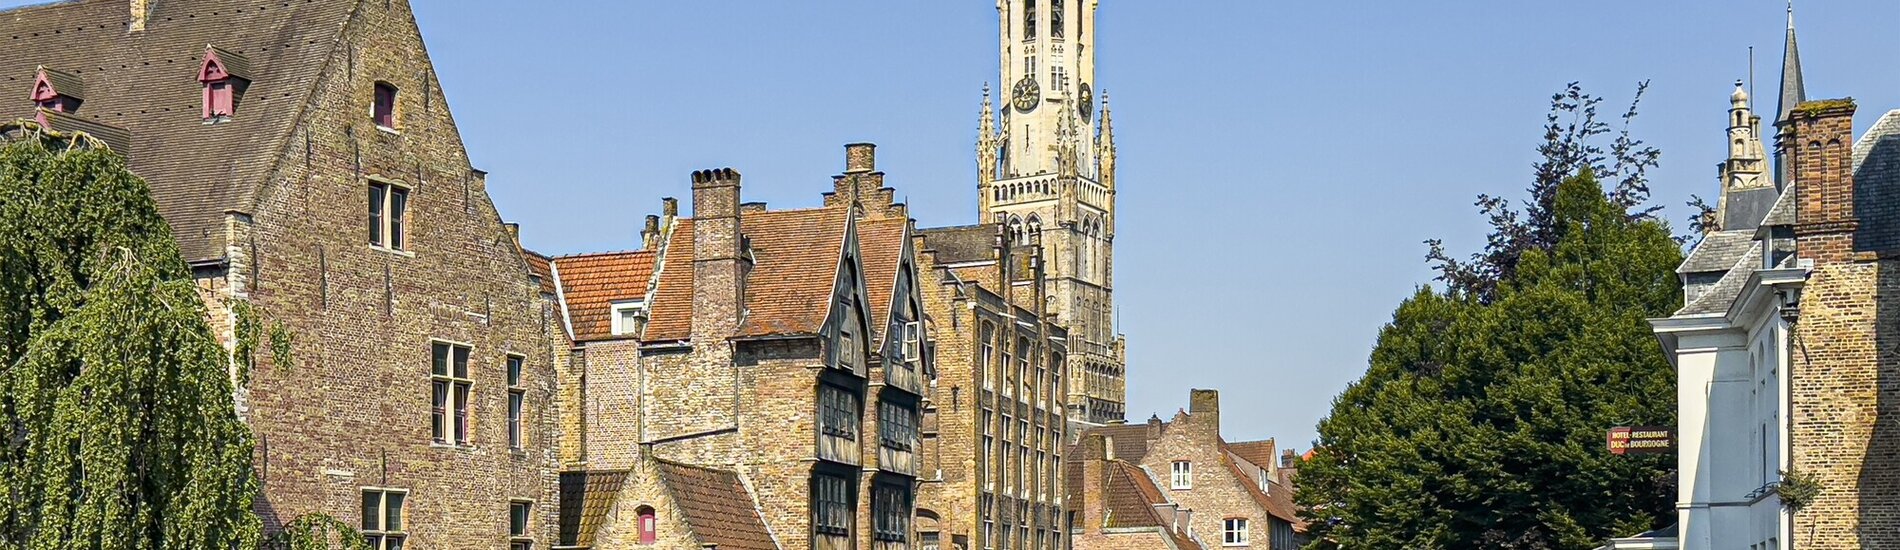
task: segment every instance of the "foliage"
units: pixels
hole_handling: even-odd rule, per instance
[[[1537,148],[1542,160],[1533,166],[1534,176],[1521,210],[1501,196],[1480,195],[1475,204],[1493,227],[1483,251],[1472,255],[1468,261],[1450,257],[1439,238],[1425,241],[1429,248],[1428,257],[1452,291],[1490,302],[1494,297],[1500,282],[1513,278],[1523,255],[1534,250],[1549,251],[1557,244],[1557,220],[1554,211],[1555,192],[1564,179],[1589,169],[1601,179],[1615,183],[1607,195],[1611,203],[1636,218],[1650,218],[1660,207],[1644,207],[1650,196],[1646,171],[1658,165],[1661,152],[1632,137],[1630,130],[1649,82],[1640,82],[1629,106],[1620,117],[1622,127],[1616,128],[1598,118],[1598,108],[1603,99],[1584,92],[1578,82],[1569,83],[1564,91],[1553,95],[1544,130],[1544,143]],[[1615,136],[1606,147],[1598,142],[1609,133]]]
[[[1812,503],[1819,495],[1822,490],[1822,486],[1815,475],[1799,470],[1791,468],[1780,472],[1782,478],[1775,488],[1776,493],[1783,506],[1789,509],[1797,511]]]
[[[358,531],[347,524],[325,515],[314,514],[300,517],[285,525],[282,530],[268,539],[263,546],[264,550],[371,550],[363,536]]]
[[[1604,447],[1604,430],[1615,425],[1673,425],[1675,412],[1673,376],[1645,320],[1669,312],[1680,298],[1674,270],[1682,255],[1663,222],[1633,214],[1599,185],[1586,164],[1550,191],[1548,248],[1527,247],[1488,301],[1458,287],[1442,293],[1424,287],[1398,307],[1391,323],[1382,329],[1366,375],[1337,397],[1329,417],[1321,421],[1315,456],[1301,465],[1299,499],[1317,549],[1425,548],[1588,549],[1606,537],[1650,530],[1671,517],[1674,477],[1672,457],[1611,455]]]
[[[0,417],[10,434],[0,445],[0,549],[61,549],[252,548],[258,543],[259,523],[251,508],[257,489],[251,470],[253,445],[249,431],[235,414],[228,355],[206,322],[207,317],[188,268],[143,181],[127,171],[121,159],[86,139],[41,132],[30,127],[0,148],[0,235],[0,323]]]

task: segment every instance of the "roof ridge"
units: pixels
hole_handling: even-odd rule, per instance
[[[652,250],[620,250],[618,251],[608,251],[590,252],[571,254],[552,256],[543,256],[553,260],[586,258],[608,256],[623,255],[652,254],[656,252]]]

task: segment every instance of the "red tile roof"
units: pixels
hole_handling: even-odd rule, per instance
[[[656,460],[660,479],[679,507],[685,521],[701,545],[713,545],[722,550],[777,550],[776,546],[746,488],[737,475],[733,472]]]
[[[874,337],[881,338],[887,327],[884,321],[888,320],[901,256],[907,241],[906,236],[909,222],[906,218],[860,219],[857,227],[860,251],[866,282]]]
[[[593,547],[598,530],[605,522],[628,475],[627,471],[616,470],[612,471],[582,471],[562,472],[559,477],[560,491],[557,546]]]
[[[615,302],[644,299],[652,271],[655,254],[649,251],[603,253],[557,257],[552,260],[554,274],[558,276],[565,313],[572,328],[574,341],[585,341],[615,338],[612,332],[611,306]]]
[[[1219,454],[1222,463],[1241,483],[1258,505],[1275,517],[1292,524],[1296,531],[1305,531],[1305,523],[1298,516],[1296,506],[1291,497],[1292,488],[1281,486],[1275,481],[1270,480],[1276,490],[1270,494],[1262,490],[1254,478],[1246,474],[1232,458],[1231,447],[1223,443],[1223,449],[1228,450]]]
[[[1278,458],[1275,439],[1232,443],[1227,445],[1229,451],[1251,463],[1262,468],[1270,469],[1276,467]]]
[[[1105,528],[1137,527],[1157,527],[1174,540],[1176,547],[1184,549],[1202,547],[1183,532],[1176,531],[1168,520],[1162,516],[1156,505],[1167,504],[1168,500],[1144,470],[1134,464],[1120,460],[1109,461],[1103,486],[1104,511],[1107,515]]]
[[[745,283],[745,317],[736,337],[750,337],[817,333],[827,316],[846,225],[847,210],[838,207],[745,213],[741,219],[742,232],[749,242],[754,263]],[[692,327],[693,275],[693,222],[683,218],[670,237],[644,340],[649,342],[689,339]]]

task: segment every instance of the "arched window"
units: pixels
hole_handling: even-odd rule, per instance
[[[1008,232],[1007,236],[1010,241],[1020,244],[1025,242],[1023,220],[1019,217],[1011,215],[1007,223],[1007,228]]]
[[[1037,6],[1035,0],[1025,0],[1024,29],[1024,39],[1034,39],[1037,35],[1036,16]]]
[[[1027,218],[1026,227],[1029,234],[1039,234],[1042,230],[1042,223],[1038,215],[1033,213]]]
[[[1063,37],[1065,32],[1065,24],[1064,4],[1063,0],[1051,0],[1051,36],[1059,38]]]
[[[637,509],[639,521],[638,527],[639,531],[639,544],[650,545],[655,544],[657,539],[657,522],[655,510],[649,506],[642,506]]]

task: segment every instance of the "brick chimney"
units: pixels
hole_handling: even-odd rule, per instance
[[[869,143],[854,143],[846,145],[846,174],[869,173],[875,171],[875,144]]]
[[[846,167],[842,174],[834,176],[834,189],[824,195],[824,205],[829,206],[849,206],[855,202],[862,207],[862,216],[875,219],[904,215],[903,210],[896,207],[894,190],[884,187],[884,173],[876,170],[875,153],[876,145],[869,143],[846,144]]]
[[[1083,479],[1081,485],[1081,494],[1074,497],[1081,499],[1081,528],[1086,532],[1096,532],[1104,523],[1104,481],[1109,464],[1106,458],[1108,443],[1107,438],[1100,434],[1089,434],[1084,436],[1079,450],[1083,464]]]
[[[740,256],[742,244],[740,198],[740,174],[729,168],[694,171],[692,177],[693,187],[694,289],[691,337],[695,344],[722,342],[736,333],[742,311],[744,283]]]
[[[1857,107],[1851,98],[1807,102],[1796,106],[1781,126],[1778,147],[1792,149],[1794,188],[1796,195],[1796,237],[1799,257],[1824,264],[1850,261],[1854,248],[1854,236],[1859,224],[1855,208],[1855,189],[1852,171],[1853,155],[1853,134],[1852,121]]]
[[[1191,391],[1189,415],[1198,422],[1204,422],[1215,427],[1219,427],[1219,399],[1217,390],[1195,389]]]
[[[1151,415],[1151,417],[1147,422],[1146,439],[1152,442],[1159,439],[1163,428],[1162,422],[1157,415]]]
[[[143,32],[146,28],[152,5],[157,0],[129,0],[129,9],[130,21],[128,27],[128,32]]]

